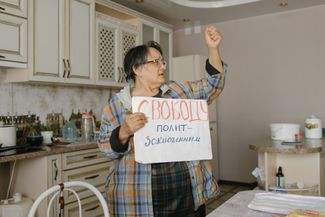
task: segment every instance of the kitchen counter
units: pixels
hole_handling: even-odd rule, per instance
[[[294,143],[284,142],[276,140],[266,140],[259,142],[250,144],[249,149],[262,153],[266,152],[271,153],[293,154],[302,154],[313,153],[317,153],[322,152],[320,153],[324,154],[325,140],[324,138],[320,139],[305,139],[301,142]]]
[[[18,160],[22,160],[52,155],[57,154],[82,150],[90,149],[98,147],[97,143],[93,142],[91,143],[73,143],[65,145],[54,145],[48,146],[44,145],[42,146],[43,150],[36,151],[27,153],[8,155],[10,156],[4,156],[0,157],[0,163],[3,163]]]

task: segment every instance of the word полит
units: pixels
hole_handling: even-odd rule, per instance
[[[137,107],[136,107],[134,112],[143,112],[147,115],[149,119],[156,120],[158,119],[163,120],[182,120],[191,122],[194,121],[208,121],[208,113],[207,104],[205,100],[171,99],[153,98],[150,100],[144,98],[140,100]]]

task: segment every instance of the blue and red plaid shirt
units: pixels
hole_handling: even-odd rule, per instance
[[[110,159],[115,161],[115,168],[111,174],[109,174],[107,182],[107,192],[109,209],[111,216],[121,216],[154,217],[153,208],[151,182],[151,164],[141,164],[136,162],[135,159],[133,144],[133,138],[130,139],[126,150],[122,152],[116,152],[111,148],[110,138],[113,131],[122,124],[126,115],[131,109],[131,95],[130,93],[131,87],[127,86],[117,94],[110,99],[104,110],[101,123],[100,131],[99,150]],[[175,82],[173,81],[168,84],[163,85],[161,88],[163,98],[205,99],[210,103],[213,100],[222,92],[225,81],[225,73],[220,73],[210,65],[207,60],[206,68],[208,73],[206,78],[197,81]],[[190,161],[186,162],[189,172],[191,178],[192,190],[195,208],[196,209],[203,204],[209,199],[215,196],[220,192],[216,181],[212,173],[212,168],[211,161],[203,161]],[[224,64],[224,72],[228,66]]]

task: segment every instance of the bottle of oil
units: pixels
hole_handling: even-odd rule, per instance
[[[285,186],[285,182],[284,175],[282,171],[282,167],[280,165],[276,174],[276,186],[280,188],[284,188]]]

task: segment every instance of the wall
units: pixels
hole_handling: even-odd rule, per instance
[[[67,120],[69,118],[73,108],[75,113],[79,110],[82,112],[92,109],[98,121],[100,117],[105,104],[110,96],[110,90],[102,88],[76,87],[58,86],[50,85],[8,84],[0,83],[0,116],[7,115],[8,111],[12,116],[17,112],[18,115],[24,114],[28,114],[29,110],[33,114],[40,116],[40,120],[45,123],[46,119],[46,115],[53,112],[58,113],[62,113]]]
[[[303,124],[304,119],[311,114],[318,116],[325,124],[325,45],[324,41],[325,37],[325,6],[318,6],[294,11],[261,16],[215,24],[221,31],[224,37],[221,50],[224,61],[229,64],[229,71],[226,81],[226,86],[218,102],[218,137],[220,169],[220,179],[225,180],[245,182],[255,181],[250,172],[257,166],[257,156],[255,152],[248,149],[248,145],[270,137],[269,123],[286,122]],[[208,55],[202,34],[185,35],[183,29],[174,33],[174,56],[194,54]],[[191,43],[198,40],[202,43]]]

